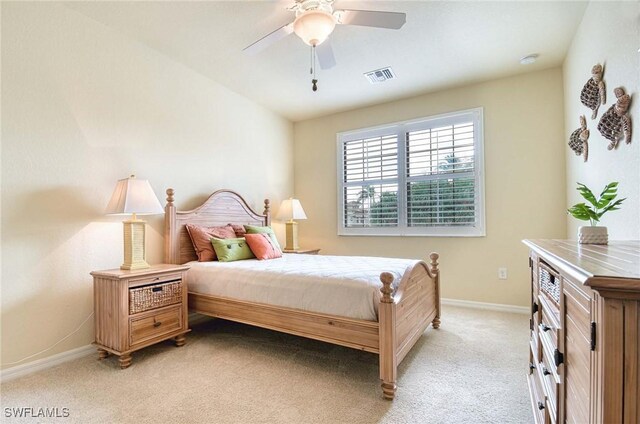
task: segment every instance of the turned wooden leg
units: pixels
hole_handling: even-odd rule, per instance
[[[132,361],[132,359],[131,354],[124,354],[118,358],[119,361],[121,369],[124,369],[130,366]]]
[[[438,329],[440,327],[441,321],[439,317],[437,317],[432,321],[432,325],[434,329]]]
[[[99,348],[97,349],[98,353],[98,360],[101,360],[107,358],[109,354],[109,352],[103,349]]]
[[[379,357],[380,377],[382,384],[383,397],[388,400],[392,400],[395,396],[397,376],[397,370],[396,339],[397,335],[396,318],[396,305],[393,300],[392,293],[392,284],[395,277],[391,274],[386,272],[381,274],[380,279],[384,286],[381,288],[382,296],[379,306]]]
[[[175,346],[178,347],[184,346],[186,342],[186,338],[184,334],[183,334],[175,337]]]
[[[390,400],[394,400],[395,394],[397,387],[395,383],[393,382],[387,382],[383,381],[381,385],[384,399]]]

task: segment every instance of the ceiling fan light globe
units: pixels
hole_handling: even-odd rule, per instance
[[[307,45],[316,46],[324,42],[333,31],[335,27],[336,23],[334,16],[330,13],[317,9],[315,10],[308,10],[298,16],[294,22],[294,31],[298,37],[302,39]]]

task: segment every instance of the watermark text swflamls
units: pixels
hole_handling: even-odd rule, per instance
[[[47,407],[43,408],[39,407],[4,407],[4,418],[67,418],[70,416],[70,412],[69,408],[63,407],[62,408],[56,407]]]

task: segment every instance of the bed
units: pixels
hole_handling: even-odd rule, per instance
[[[279,301],[266,302],[242,299],[225,292],[212,294],[195,282],[199,271],[197,266],[192,276],[186,275],[189,287],[188,301],[190,310],[202,314],[261,327],[379,354],[380,374],[383,397],[390,400],[394,398],[397,387],[397,367],[430,324],[436,330],[440,325],[440,302],[438,253],[431,253],[429,265],[422,261],[408,261],[404,270],[381,273],[375,316],[357,318],[285,306]],[[189,211],[180,211],[175,208],[174,189],[168,188],[165,210],[165,262],[172,264],[184,264],[198,259],[185,226],[190,223],[202,226],[223,226],[229,223],[255,225],[270,225],[270,203],[267,198],[264,202],[264,212],[260,214],[253,210],[239,194],[229,190],[217,190],[201,205]],[[309,256],[297,260],[308,261],[313,259]],[[331,258],[321,258],[325,262]],[[263,277],[256,277],[257,282]]]

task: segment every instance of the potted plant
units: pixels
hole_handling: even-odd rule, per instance
[[[581,226],[578,230],[578,235],[579,243],[584,244],[608,244],[608,236],[607,227],[602,227],[596,226],[602,216],[607,212],[617,210],[622,203],[626,198],[616,200],[618,182],[613,182],[606,185],[603,191],[597,199],[591,190],[583,184],[577,182],[577,190],[588,203],[579,203],[571,207],[568,211],[574,218],[585,221],[590,221],[590,226]]]

